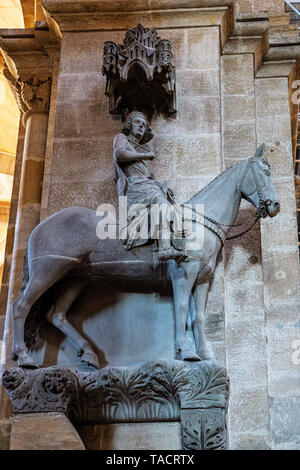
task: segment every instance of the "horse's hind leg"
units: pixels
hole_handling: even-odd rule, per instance
[[[78,279],[69,279],[63,286],[63,292],[59,297],[55,305],[47,314],[48,321],[61,331],[75,343],[79,350],[77,355],[81,356],[81,361],[87,365],[99,369],[100,367],[98,359],[91,346],[69,322],[66,317],[68,311],[72,304],[89,282],[88,280]]]
[[[57,259],[44,257],[32,261],[29,266],[29,282],[24,290],[12,305],[12,316],[13,338],[12,355],[15,360],[18,359],[18,365],[21,367],[37,367],[33,360],[26,350],[24,338],[24,327],[26,319],[34,303],[58,280],[76,264],[68,259]]]
[[[215,359],[214,354],[211,345],[206,337],[204,328],[205,324],[205,312],[208,294],[209,288],[209,282],[208,282],[195,286],[193,294],[195,303],[196,315],[192,322],[192,326],[197,347],[197,352],[201,359],[204,360]]]
[[[25,344],[24,339],[24,326],[26,318],[29,313],[32,306],[39,297],[39,293],[35,295],[34,288],[30,283],[26,286],[28,287],[27,292],[23,291],[20,295],[15,301],[12,305],[12,318],[13,340],[12,350],[11,355],[13,360],[18,361],[18,365],[21,367],[35,368],[39,366],[34,363],[34,362],[30,355],[27,353]]]

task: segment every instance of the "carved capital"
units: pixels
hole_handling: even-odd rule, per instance
[[[49,71],[39,71],[38,73],[34,73],[30,72],[26,73],[24,71],[18,80],[19,87],[19,93],[22,104],[26,109],[32,113],[47,112],[49,111],[50,96],[51,86],[51,75]]]
[[[31,114],[38,113],[46,113],[49,111],[49,107],[51,90],[51,69],[39,70],[22,71],[18,78],[15,78],[6,66],[4,70],[4,75],[9,82],[14,93],[20,111],[27,119]]]
[[[64,413],[68,416],[76,417],[76,410],[78,406],[77,397],[78,388],[76,376],[71,370],[57,367],[51,367],[49,368],[29,371],[25,371],[20,368],[13,368],[3,373],[2,380],[3,385],[7,390],[12,402],[14,413],[21,413],[48,412],[59,411]]]

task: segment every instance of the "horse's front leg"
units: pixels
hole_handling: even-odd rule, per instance
[[[209,289],[209,281],[195,286],[193,294],[194,296],[195,307],[196,313],[195,317],[192,321],[192,326],[196,344],[197,346],[197,352],[201,359],[202,360],[211,360],[215,359],[213,351],[211,345],[206,337],[204,328],[205,324],[205,312],[207,301]]]
[[[180,354],[182,360],[191,361],[199,361],[200,359],[196,352],[194,342],[188,341],[187,328],[187,317],[189,310],[189,302],[192,290],[198,271],[198,263],[188,262],[190,263],[182,263],[179,267],[176,262],[170,261],[169,264],[169,272],[172,280],[174,301],[175,325],[175,336],[176,350],[177,354]]]

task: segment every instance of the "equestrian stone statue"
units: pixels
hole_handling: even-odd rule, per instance
[[[41,222],[31,233],[28,244],[23,287],[21,293],[12,305],[13,341],[12,355],[21,367],[37,367],[26,345],[33,344],[37,330],[26,330],[26,322],[35,315],[38,303],[52,286],[59,281],[67,283],[57,301],[46,311],[42,310],[43,316],[60,330],[76,344],[83,363],[99,369],[98,358],[91,346],[69,322],[67,316],[68,309],[85,286],[91,268],[96,272],[99,279],[126,280],[150,280],[159,287],[162,281],[173,283],[176,351],[184,361],[196,361],[214,358],[204,331],[204,316],[210,281],[215,269],[217,256],[237,216],[242,198],[251,203],[256,209],[255,221],[262,217],[273,217],[281,210],[271,176],[269,163],[263,156],[264,148],[262,144],[254,156],[235,165],[221,174],[188,201],[194,210],[193,231],[200,222],[204,227],[204,240],[196,241],[192,250],[185,250],[185,260],[168,259],[158,265],[166,265],[167,269],[160,270],[153,266],[153,257],[145,257],[146,246],[136,246],[128,251],[124,262],[124,249],[119,239],[99,239],[95,231],[99,220],[95,211],[84,207],[72,207],[61,210]],[[114,154],[119,177],[118,182],[120,194],[126,193],[132,201],[144,201],[146,206],[153,201],[169,201],[167,194],[156,181],[150,178],[143,160],[154,158],[150,150],[139,150],[149,129],[145,120],[140,114],[131,115],[127,129],[128,135],[120,134],[115,137]],[[169,243],[160,247],[164,257],[172,259],[172,249]],[[198,221],[197,206],[203,204],[205,210]]]

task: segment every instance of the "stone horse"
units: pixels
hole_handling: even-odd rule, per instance
[[[27,252],[28,260],[28,277],[26,286],[12,305],[13,331],[13,344],[12,355],[21,367],[37,367],[29,353],[24,336],[25,322],[35,303],[58,281],[62,279],[66,280],[76,271],[81,273],[81,277],[74,279],[50,309],[43,312],[44,317],[72,340],[78,348],[82,361],[87,365],[99,368],[98,359],[91,346],[68,321],[66,315],[69,308],[86,284],[89,268],[96,270],[99,278],[122,280],[154,280],[161,283],[163,277],[173,285],[175,322],[176,350],[182,360],[191,361],[213,359],[213,352],[204,334],[204,316],[209,288],[209,281],[215,271],[217,256],[224,243],[227,233],[233,225],[238,213],[242,197],[251,203],[257,210],[257,217],[275,216],[280,210],[280,206],[271,176],[268,161],[262,156],[264,149],[263,144],[254,156],[233,166],[220,175],[188,201],[194,208],[198,204],[204,204],[205,212],[203,221],[204,229],[204,240],[198,248],[187,252],[187,257],[180,263],[174,260],[167,261],[167,268],[156,272],[152,257],[145,261],[145,247],[138,247],[129,251],[124,250],[119,240],[99,240],[96,234],[96,228],[99,218],[93,210],[82,207],[72,207],[64,209],[52,215],[40,223],[32,232],[29,239]],[[126,262],[122,261],[126,253]],[[191,331],[194,339],[191,343]]]

